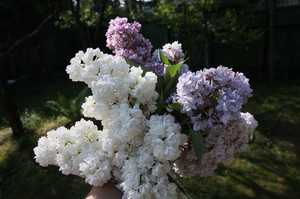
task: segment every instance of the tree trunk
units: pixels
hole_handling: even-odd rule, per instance
[[[99,41],[102,27],[102,23],[104,19],[104,14],[107,4],[108,0],[101,0],[101,9],[98,20],[96,29],[92,45],[93,48],[99,47]]]
[[[80,20],[80,5],[81,1],[79,0],[77,0],[76,9],[74,7],[73,1],[71,0],[69,0],[69,5],[73,16],[79,33],[82,43],[83,50],[84,50],[88,47],[89,47],[88,41],[87,40],[85,32],[84,34],[84,29]]]
[[[0,87],[1,97],[2,99],[5,112],[8,118],[8,120],[13,132],[12,136],[16,139],[22,136],[24,131],[20,118],[17,107],[9,90],[8,84],[7,81],[7,75],[6,77],[7,71],[7,66],[5,63],[5,59],[3,55],[1,55],[0,62]]]
[[[23,127],[19,116],[17,107],[11,94],[9,90],[8,84],[7,81],[7,64],[6,64],[8,60],[10,55],[17,49],[19,48],[27,42],[31,40],[42,32],[43,29],[51,22],[55,19],[56,19],[59,12],[59,8],[63,0],[58,0],[56,3],[55,9],[53,13],[44,20],[39,26],[38,28],[31,33],[23,37],[15,42],[2,52],[0,52],[0,90],[2,101],[3,101],[4,109],[8,118],[10,124],[13,131],[13,138],[17,138],[21,137],[24,133]]]

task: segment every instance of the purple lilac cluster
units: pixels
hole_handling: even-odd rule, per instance
[[[201,166],[198,160],[195,151],[191,137],[182,150],[181,157],[174,163],[174,168],[177,173],[184,177],[190,177],[197,173],[204,177],[212,173],[217,167],[217,163],[222,162],[225,164],[229,164],[235,153],[240,153],[246,151],[248,140],[248,136],[253,133],[257,125],[257,122],[250,113],[241,113],[240,110],[243,105],[251,95],[252,89],[250,88],[249,81],[242,73],[236,73],[227,67],[219,66],[220,67],[201,70],[196,72],[188,72],[179,77],[177,87],[177,91],[172,97],[172,102],[183,103],[183,107],[180,111],[188,115],[193,126],[193,129],[202,133],[204,145]]]
[[[248,136],[253,133],[258,124],[254,117],[249,113],[237,113],[236,118],[231,120],[226,124],[220,124],[216,126],[209,128],[207,131],[203,132],[204,142],[202,161],[201,166],[196,155],[193,143],[191,139],[182,147],[182,151],[180,157],[175,161],[174,168],[175,172],[186,178],[190,177],[198,173],[202,177],[209,176],[217,167],[217,165],[220,161],[226,165],[230,164],[230,160],[234,160],[234,154],[239,153],[245,152],[247,150]]]
[[[247,99],[253,95],[251,95],[252,89],[250,88],[249,81],[243,74],[238,72],[236,73],[224,66],[218,66],[220,67],[201,70],[195,73],[190,71],[180,76],[178,81],[176,94],[172,97],[174,102],[183,104],[183,108],[179,111],[186,114],[190,117],[193,124],[193,129],[197,131],[200,130],[204,131],[208,128],[210,128],[219,124],[227,124],[228,121],[236,116],[236,112],[240,110],[243,104],[247,102]]]
[[[128,19],[124,17],[124,18],[117,17],[117,18],[111,20],[109,27],[106,34],[107,40],[107,47],[113,51],[117,56],[125,58],[126,57],[132,61],[152,69],[154,71],[160,76],[163,76],[164,69],[167,65],[160,62],[158,56],[158,50],[154,50],[152,57],[150,58],[152,46],[148,39],[146,39],[139,33],[142,25],[137,22],[131,23],[127,23]],[[176,41],[172,43],[173,44],[168,43],[163,46],[162,52],[168,59],[171,64],[175,64],[179,63],[182,59],[184,55],[181,47],[182,45]],[[182,74],[188,71],[188,65],[183,63],[180,73]]]
[[[139,64],[144,65],[148,62],[150,57],[151,53],[152,46],[148,39],[146,39],[139,33],[141,28],[141,24],[137,22],[131,23],[127,23],[128,19],[124,17],[124,18],[117,17],[117,18],[111,20],[109,27],[106,34],[107,40],[107,47],[113,51],[116,55],[116,56],[129,58],[132,61]]]

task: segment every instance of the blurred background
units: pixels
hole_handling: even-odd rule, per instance
[[[80,50],[84,51],[88,47],[98,48],[107,53],[112,53],[106,46],[106,33],[110,20],[118,16],[127,17],[129,22],[137,21],[142,24],[141,34],[152,43],[154,50],[174,41],[180,41],[188,59],[187,63],[192,71],[223,65],[245,74],[250,80],[250,84],[254,90],[253,96],[242,110],[250,112],[259,121],[259,126],[250,139],[248,152],[237,156],[230,166],[220,165],[214,174],[204,179],[197,176],[188,180],[178,178],[194,198],[300,198],[300,162],[299,158],[300,100],[300,0],[76,0],[24,0],[0,0],[0,89],[1,93],[0,120],[0,198],[84,198],[91,187],[84,183],[83,179],[73,176],[63,176],[56,167],[43,168],[34,162],[32,149],[37,145],[37,140],[48,131],[59,126],[70,126],[81,117],[80,106],[89,92],[84,84],[70,81],[65,70],[71,58]]]

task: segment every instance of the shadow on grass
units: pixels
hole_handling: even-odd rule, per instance
[[[1,199],[17,199],[21,198],[28,199],[56,199],[75,198],[81,199],[86,197],[91,188],[91,186],[84,183],[83,179],[77,176],[70,175],[66,176],[59,172],[59,168],[55,166],[41,167],[34,160],[33,148],[37,146],[37,141],[40,137],[34,133],[30,133],[16,141],[6,138],[1,141],[6,143],[10,149],[10,153],[6,153],[1,156],[0,175],[3,176],[1,186],[2,195]],[[5,150],[2,144],[1,149]]]

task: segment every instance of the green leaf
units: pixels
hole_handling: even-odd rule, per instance
[[[166,98],[170,96],[170,95],[176,91],[176,85],[178,81],[179,73],[178,73],[170,79],[166,86],[164,91],[164,95]]]
[[[156,74],[157,75],[153,70],[149,68],[139,64],[132,61],[126,57],[125,58],[126,62],[132,67],[132,66],[137,67],[141,67],[141,68],[143,71],[142,76],[144,77],[147,71],[148,72],[152,72]]]
[[[85,97],[90,93],[90,89],[89,87],[85,87],[79,94],[79,95],[72,100],[71,99],[71,104],[72,114],[70,115],[71,119],[70,117],[71,120],[76,120],[80,118],[81,114],[81,107],[85,100]]]
[[[171,78],[177,74],[177,73],[181,73],[180,72],[181,67],[184,62],[185,61],[180,61],[182,62],[177,63],[179,64],[168,66],[168,68]]]
[[[171,64],[170,65],[169,61],[165,55],[158,49],[159,53],[158,52],[158,57],[161,62],[170,66]]]
[[[165,89],[166,93],[165,91],[166,94],[164,95],[169,97],[172,93],[175,93],[177,88],[175,87],[172,88],[167,91]]]
[[[139,64],[134,62],[129,59],[130,58],[125,57],[126,62],[132,67],[133,66],[138,67],[141,65]],[[151,70],[150,67],[149,69]]]
[[[156,114],[161,115],[163,114],[165,108],[164,108],[166,104],[163,93],[163,91],[161,91],[161,94],[157,104],[157,107]]]
[[[202,157],[203,153],[203,138],[200,132],[198,131],[196,131],[192,129],[190,129],[190,132],[192,135],[193,142],[196,154],[197,157],[200,164],[201,164]]]
[[[170,73],[168,69],[169,66],[165,67],[164,68],[164,75],[163,76],[164,82],[166,85],[171,81],[171,77]]]
[[[187,122],[190,117],[185,115],[185,116],[184,120],[182,117],[182,121],[181,126],[184,126]]]
[[[163,78],[161,76],[157,75],[156,92],[157,91],[159,93],[163,92],[164,88],[165,88],[165,84]]]
[[[45,104],[45,106],[49,108],[53,111],[57,113],[60,113],[62,109],[60,105],[55,101],[47,101]]]
[[[166,85],[170,82],[173,77],[175,77],[176,83],[179,76],[181,67],[184,62],[183,60],[182,62],[178,63],[178,64],[165,67],[164,68],[164,80]]]
[[[59,93],[58,94],[58,99],[60,104],[65,108],[70,108],[69,100],[63,95]]]
[[[165,108],[169,108],[175,110],[175,109],[179,109],[183,108],[183,104],[179,103],[175,103],[171,104],[167,106],[165,106]]]

